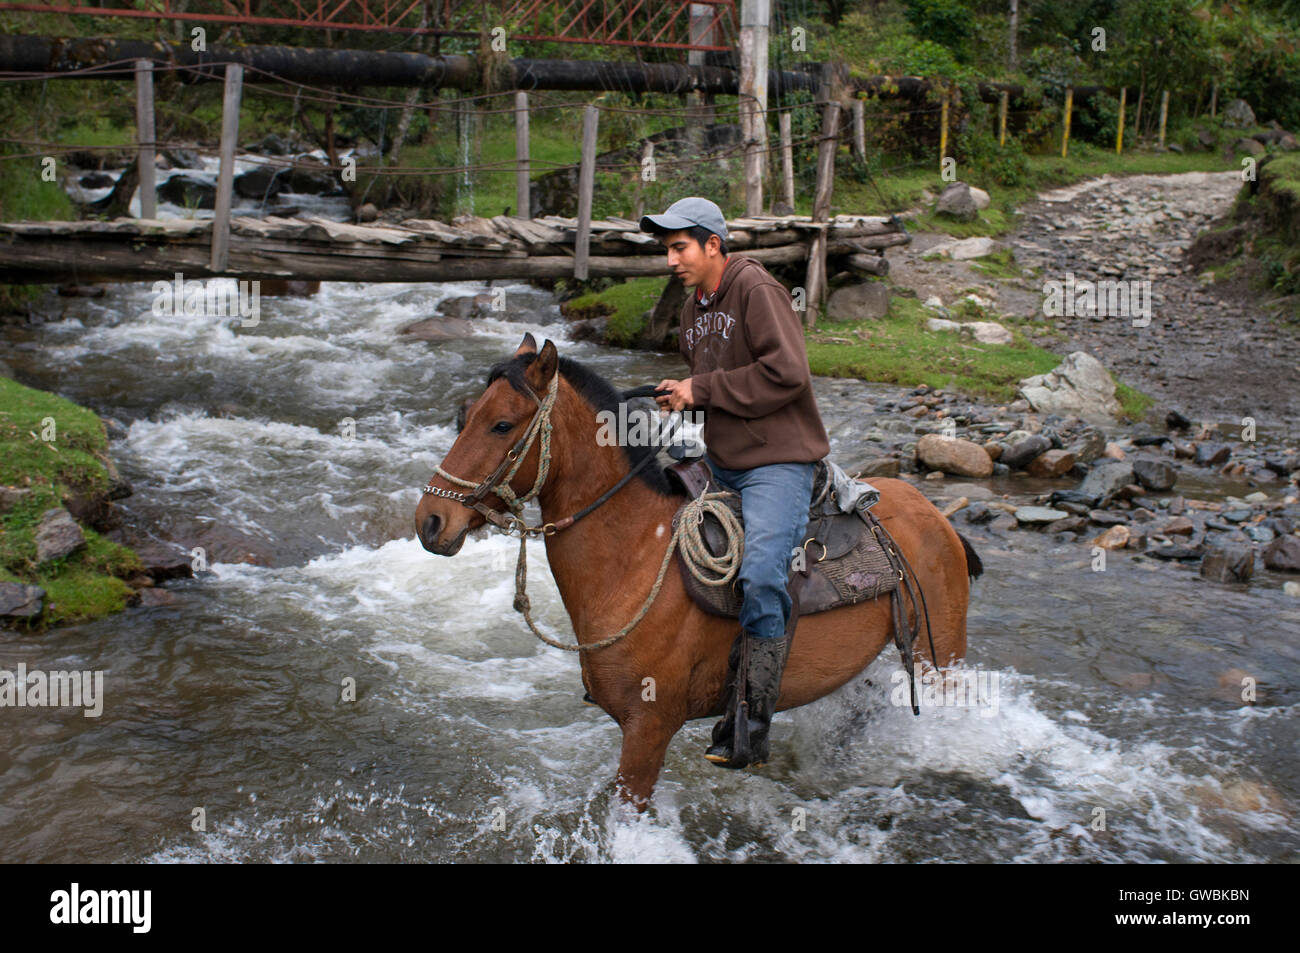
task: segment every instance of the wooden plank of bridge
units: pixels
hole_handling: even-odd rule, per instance
[[[584,110],[581,161],[579,180],[579,210],[573,270],[573,277],[578,280],[586,280],[588,276],[590,242],[597,132],[598,110],[593,105],[587,105]]]
[[[782,110],[779,114],[779,127],[780,145],[782,157],[784,196],[785,202],[793,209],[795,200],[791,121],[790,111]]]
[[[529,177],[530,151],[528,97],[526,92],[516,91],[515,97],[516,157],[516,216],[521,219],[530,219],[530,186]]]
[[[156,203],[155,152],[156,148],[153,76],[153,63],[149,60],[142,59],[135,61],[136,107],[138,156],[137,161],[140,196],[140,218],[153,219],[157,218]]]
[[[234,170],[243,77],[243,66],[236,64],[228,64],[225,69],[222,127],[219,151],[220,161],[211,244],[210,270],[219,275],[226,270],[228,258]]]

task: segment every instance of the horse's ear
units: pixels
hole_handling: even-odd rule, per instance
[[[525,353],[533,353],[537,351],[537,347],[535,339],[531,333],[525,333],[524,337],[515,354],[516,357]]]
[[[529,366],[525,374],[526,378],[534,389],[540,392],[549,385],[558,367],[558,355],[553,342],[547,340],[539,355]]]

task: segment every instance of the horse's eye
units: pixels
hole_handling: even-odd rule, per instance
[[[507,421],[499,421],[492,429],[493,433],[505,434],[512,430],[514,425]]]

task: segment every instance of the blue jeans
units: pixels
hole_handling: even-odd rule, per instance
[[[720,467],[705,457],[717,483],[741,494],[745,535],[740,577],[742,585],[742,605],[740,620],[742,627],[757,638],[782,637],[793,603],[787,591],[793,549],[802,545],[814,475],[814,464],[790,463],[766,465],[747,470],[733,470]]]

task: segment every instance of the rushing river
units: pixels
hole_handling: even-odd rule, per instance
[[[611,797],[620,733],[604,712],[584,704],[576,659],[536,642],[512,608],[514,541],[484,534],[449,560],[424,552],[412,533],[419,488],[454,441],[454,409],[529,329],[624,387],[682,374],[676,359],[568,342],[555,307],[538,307],[535,322],[478,321],[472,337],[437,345],[399,339],[398,329],[433,313],[440,299],[483,291],[482,285],[326,285],[315,299],[262,299],[261,324],[152,315],[149,285],[114,285],[104,299],[46,301],[47,324],[6,330],[6,358],[24,382],[58,392],[130,426],[111,453],[136,493],[121,503],[131,522],[183,543],[237,533],[254,562],[214,562],[194,579],[168,584],[178,602],[33,636],[0,635],[0,668],[104,670],[106,705],[98,720],[71,709],[6,709],[0,751],[0,831],[9,861],[1234,861],[1294,860],[1300,799],[1296,722],[1300,605],[1267,576],[1249,588],[1205,585],[1194,571],[1113,554],[1107,572],[1091,572],[1087,548],[1028,533],[997,540],[968,529],[986,565],[970,608],[970,665],[996,678],[996,706],[907,709],[890,704],[893,650],[837,694],[775,720],[772,763],[757,772],[720,771],[702,759],[710,723],[691,723],[672,743],[652,813],[629,818]],[[836,454],[855,455],[864,401],[887,390],[850,382],[816,382]],[[567,635],[567,622],[538,544],[531,560],[531,594],[541,622]],[[1241,704],[1236,669],[1259,680],[1258,704]],[[340,701],[346,678],[356,679],[357,701]]]

